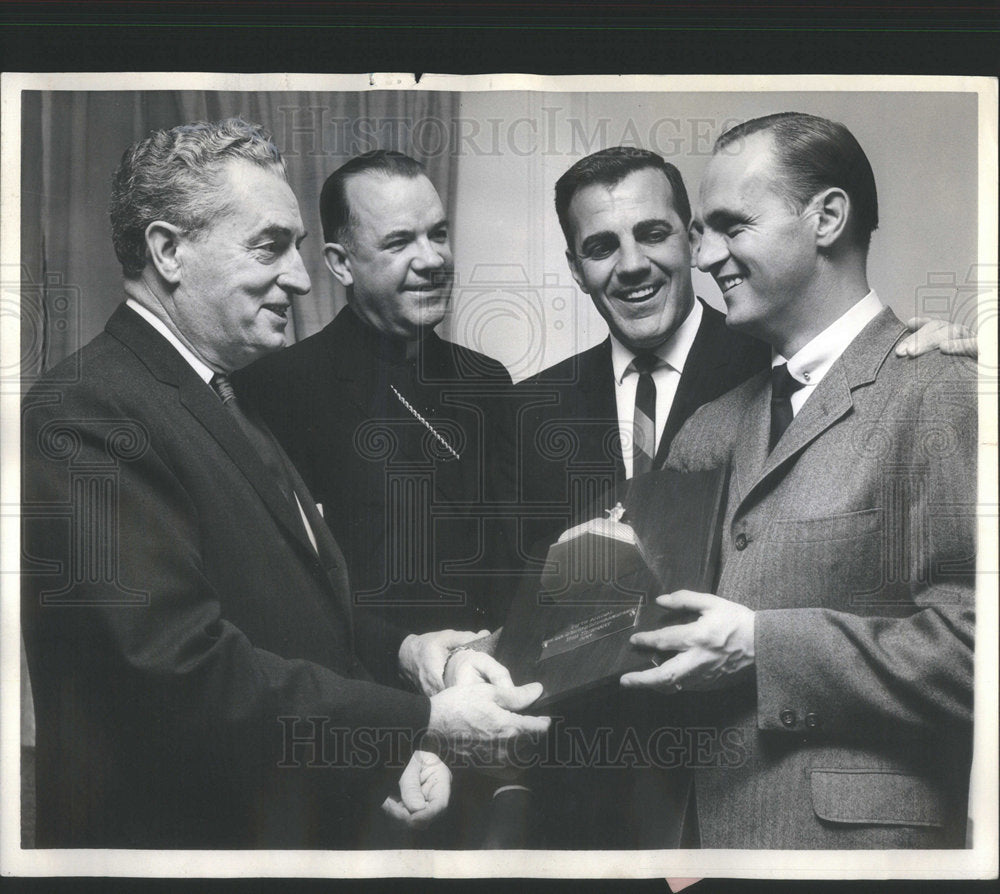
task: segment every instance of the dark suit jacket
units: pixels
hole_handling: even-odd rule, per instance
[[[523,558],[536,558],[568,526],[584,519],[592,504],[625,478],[619,433],[610,338],[598,345],[553,366],[515,386],[510,419],[504,427],[501,474],[508,500],[517,507],[521,525],[517,547]],[[658,447],[655,465],[659,466],[667,456],[674,436],[696,408],[722,395],[770,364],[770,349],[761,342],[726,328],[724,316],[703,302],[703,318],[688,358]]]
[[[756,673],[734,689],[690,696],[686,725],[719,731],[719,765],[694,773],[702,846],[732,848],[934,848],[963,846],[971,741],[974,622],[977,425],[975,366],[935,352],[913,360],[895,357],[893,347],[906,330],[887,308],[864,329],[820,382],[771,454],[767,453],[770,387],[766,373],[697,412],[674,441],[668,465],[691,470],[730,461],[732,472],[718,594],[755,610]],[[686,700],[679,697],[666,712],[674,718]]]
[[[506,608],[497,601],[488,546],[495,538],[482,510],[492,490],[486,454],[498,405],[507,399],[511,379],[497,361],[429,334],[421,343],[417,357],[407,362],[403,343],[381,337],[347,306],[324,330],[247,368],[235,379],[240,394],[257,406],[325,509],[325,518],[347,558],[357,606],[366,609],[380,621],[389,620],[413,630],[478,629],[502,622]],[[395,395],[394,387],[461,458],[456,459]]]
[[[355,654],[348,580],[343,557],[309,504],[320,555],[310,546],[295,508],[286,500],[219,399],[168,342],[125,305],[78,357],[79,375],[69,383],[73,357],[33,387],[23,403],[24,511],[23,627],[37,712],[38,845],[82,847],[348,847],[364,841],[364,814],[382,798],[373,788],[391,749],[379,731],[423,728],[430,714],[427,698],[374,684]]]

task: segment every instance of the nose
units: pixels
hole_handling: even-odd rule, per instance
[[[290,253],[289,263],[278,278],[278,284],[289,294],[303,295],[309,292],[311,288],[311,281],[298,249],[293,249]]]
[[[616,267],[616,273],[619,279],[628,280],[640,279],[649,272],[650,264],[649,259],[634,239],[625,239],[620,244],[619,255]]]
[[[725,261],[729,254],[726,242],[722,235],[707,226],[700,234],[695,255],[695,259],[698,269],[704,272],[710,272],[713,268],[717,268]]]
[[[450,246],[448,242],[441,243],[425,238],[418,240],[418,250],[413,261],[413,265],[416,269],[431,271],[440,269],[445,266],[447,261],[450,257]]]

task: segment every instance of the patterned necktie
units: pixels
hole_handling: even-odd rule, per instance
[[[793,378],[787,368],[787,364],[781,364],[772,368],[771,373],[772,390],[771,399],[771,420],[770,429],[769,452],[773,450],[793,419],[793,412],[790,399],[793,394],[806,385]]]
[[[656,386],[651,373],[660,362],[659,356],[649,352],[643,352],[635,356],[630,366],[639,376],[636,392],[633,423],[633,451],[632,476],[636,477],[651,471],[656,450]]]
[[[267,468],[271,476],[289,502],[295,505],[294,487],[286,463],[290,462],[283,454],[270,433],[265,428],[248,417],[238,402],[236,394],[228,375],[217,372],[209,382],[234,420],[247,437],[256,452]]]

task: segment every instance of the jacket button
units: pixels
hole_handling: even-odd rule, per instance
[[[735,546],[738,551],[744,550],[747,546],[749,541],[747,537],[743,532],[737,535],[735,542]]]
[[[789,728],[795,725],[797,717],[795,711],[788,709],[780,711],[779,717],[780,721],[784,726]]]
[[[818,714],[811,712],[805,715],[804,722],[807,728],[816,729],[821,726],[821,720]]]

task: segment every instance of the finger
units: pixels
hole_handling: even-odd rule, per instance
[[[976,359],[978,356],[978,340],[976,336],[969,336],[949,339],[940,346],[941,352],[949,355],[964,356]]]
[[[934,350],[950,339],[960,337],[966,334],[965,330],[941,320],[926,318],[914,318],[913,322],[918,319],[925,320],[919,329],[902,341],[897,349],[897,353],[906,356],[918,356]]]
[[[388,796],[381,806],[382,811],[386,813],[391,818],[409,826],[411,825],[411,816],[408,810],[399,802]]]
[[[534,682],[520,686],[497,688],[495,696],[495,701],[497,705],[510,711],[519,711],[528,707],[540,697],[543,691],[542,683]]]
[[[679,590],[671,593],[658,596],[656,600],[657,605],[666,609],[681,610],[704,611],[716,606],[719,600],[716,595],[688,590]]]
[[[668,693],[678,692],[692,685],[692,679],[701,663],[691,652],[682,652],[657,667],[623,675],[620,679],[621,685],[627,688],[651,688]]]
[[[932,321],[934,318],[922,315],[917,315],[907,320],[905,324],[906,328],[914,332],[924,325]]]
[[[474,668],[483,680],[499,687],[512,688],[514,685],[508,669],[486,653],[475,653],[474,657],[470,656],[470,666]]]
[[[637,647],[651,649],[664,652],[671,651],[681,651],[690,648],[690,637],[692,624],[679,624],[633,634],[630,638],[630,642]]]
[[[399,786],[402,803],[410,813],[426,808],[426,801],[421,786],[419,775],[420,764],[419,759],[411,759],[400,778]]]

